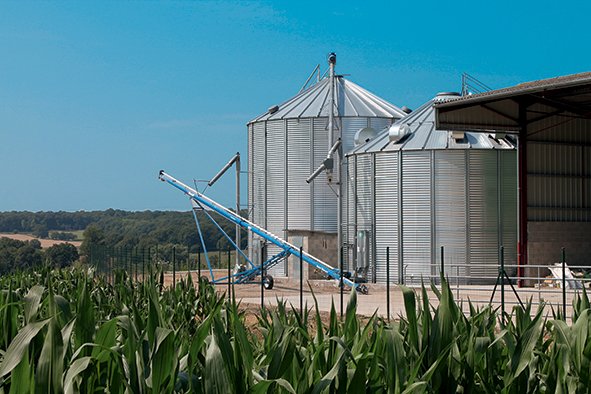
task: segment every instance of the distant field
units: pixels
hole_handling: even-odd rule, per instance
[[[57,244],[68,243],[72,244],[77,247],[80,247],[81,243],[80,241],[64,241],[60,240],[42,239],[34,237],[30,235],[24,234],[20,234],[0,233],[0,238],[3,237],[23,241],[30,241],[37,238],[41,244],[42,248],[47,248]]]

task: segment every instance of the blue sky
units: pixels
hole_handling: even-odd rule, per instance
[[[186,181],[211,177],[238,150],[246,160],[246,123],[274,104],[293,96],[317,63],[325,67],[327,52],[336,51],[338,58],[337,71],[396,105],[415,108],[439,91],[460,90],[460,74],[467,71],[495,89],[521,82],[591,70],[590,33],[588,23],[591,7],[587,2],[452,1],[356,2],[9,2],[0,2],[0,170],[4,176],[0,188],[0,210],[90,210],[112,208],[131,210],[162,209],[186,210],[190,206],[180,193],[156,180],[160,168]],[[222,203],[232,206],[234,182],[230,173],[207,193]]]

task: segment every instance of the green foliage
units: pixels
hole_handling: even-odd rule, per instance
[[[22,241],[5,238],[0,238],[0,275],[16,270],[40,266],[43,262],[44,256],[40,243],[36,240],[30,241]]]
[[[133,282],[121,271],[112,284],[92,272],[77,270],[50,270],[46,268],[39,272],[29,271],[0,278],[0,392],[133,393],[360,393],[437,393],[441,392],[520,393],[588,393],[591,365],[591,313],[586,292],[573,301],[573,319],[570,325],[561,320],[545,320],[542,308],[532,316],[530,303],[525,309],[515,308],[505,324],[501,323],[497,311],[490,307],[479,308],[469,305],[469,314],[461,312],[445,280],[438,294],[437,306],[430,305],[425,297],[427,290],[423,287],[419,298],[412,289],[402,287],[406,313],[399,321],[388,323],[374,316],[361,323],[356,314],[357,294],[352,291],[344,319],[340,320],[333,306],[326,322],[316,307],[313,317],[308,310],[300,312],[280,301],[275,309],[260,309],[256,328],[246,328],[244,313],[236,302],[217,295],[212,287],[204,281],[197,286],[190,280],[180,282],[175,288],[161,288],[156,280],[158,273],[141,283]]]
[[[0,232],[36,233],[46,238],[48,235],[56,239],[71,238],[72,234],[66,232],[85,230],[80,254],[88,257],[88,249],[87,244],[106,245],[117,248],[130,248],[134,247],[145,248],[155,245],[192,245],[191,254],[196,252],[200,243],[192,212],[162,211],[151,211],[131,212],[119,210],[109,209],[104,211],[54,212],[0,212]],[[225,250],[229,248],[229,243],[203,211],[196,213],[200,221],[207,250]],[[225,231],[233,237],[235,225],[221,218],[216,213],[210,213]],[[242,248],[246,248],[247,238],[245,230],[242,235]],[[248,216],[247,211],[242,211],[242,216]]]
[[[77,249],[74,245],[67,243],[59,243],[61,244],[56,244],[50,247],[45,250],[45,255],[48,261],[53,267],[60,268],[68,266],[79,259],[79,254]]]

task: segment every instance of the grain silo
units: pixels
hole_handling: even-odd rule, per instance
[[[423,277],[425,281],[439,276],[441,246],[443,245],[447,276],[459,278],[459,283],[494,283],[498,272],[499,248],[503,244],[506,265],[516,264],[517,214],[516,142],[502,134],[452,132],[435,129],[434,103],[457,97],[456,93],[441,93],[434,98],[381,133],[374,139],[356,148],[348,154],[348,182],[345,205],[345,238],[347,244],[346,263],[351,271],[358,267],[367,267],[369,281],[386,282],[386,248],[390,247],[390,277],[392,282],[418,283]]]
[[[273,106],[263,114],[248,123],[248,154],[249,166],[248,195],[251,220],[277,235],[303,244],[309,253],[316,255],[330,263],[336,263],[337,247],[337,201],[333,185],[328,185],[326,173],[322,173],[313,183],[307,184],[305,179],[326,159],[329,145],[329,135],[332,128],[334,139],[341,137],[344,153],[353,148],[355,135],[360,129],[369,128],[381,130],[406,114],[402,110],[334,72],[282,104]],[[249,248],[254,259],[260,260],[258,240],[250,238]],[[279,264],[270,272],[278,277],[287,275],[286,264]],[[264,253],[267,258],[278,252],[270,246]],[[332,71],[336,62],[336,56],[332,55]]]

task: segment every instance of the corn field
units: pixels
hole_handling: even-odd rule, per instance
[[[437,306],[429,305],[425,287],[419,294],[403,287],[406,315],[391,323],[374,317],[360,320],[356,315],[356,293],[351,293],[344,319],[339,319],[334,307],[324,321],[317,306],[301,312],[281,302],[275,309],[260,309],[254,326],[246,324],[244,310],[237,301],[218,296],[210,285],[183,281],[174,288],[163,288],[157,274],[143,282],[135,282],[119,271],[111,285],[103,277],[81,269],[46,271],[31,271],[0,278],[0,393],[189,393],[355,393],[470,392],[493,393],[591,393],[591,341],[589,301],[585,292],[575,300],[573,321],[567,324],[557,312],[540,310],[531,317],[531,303],[503,319],[495,308],[471,309],[468,315],[462,313],[446,282],[438,289],[432,286],[439,299]]]

